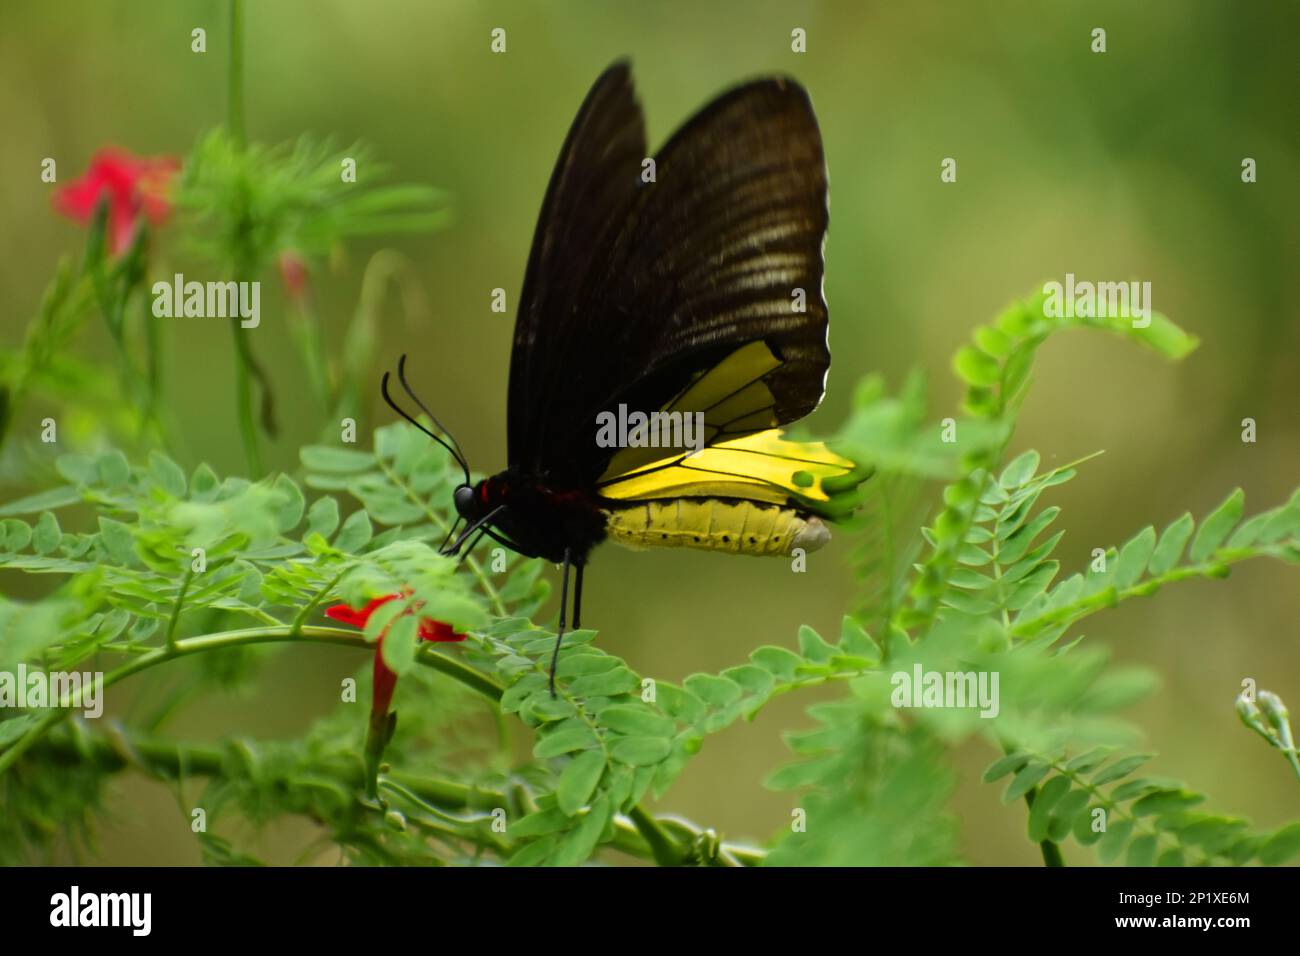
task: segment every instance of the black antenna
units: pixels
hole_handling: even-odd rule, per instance
[[[398,366],[398,377],[403,387],[409,396],[430,419],[439,430],[447,436],[454,448],[453,455],[461,465],[465,474],[466,484],[471,484],[467,461],[456,439],[428,408],[410,386],[405,377],[404,368],[406,357],[405,352],[399,357]]]
[[[447,450],[462,469],[465,479],[465,484],[471,484],[469,469],[467,464],[462,455],[445,440],[424,426],[396,403],[389,394],[388,383],[390,373],[385,372],[381,383],[381,392],[387,404],[400,415]],[[421,408],[428,414],[427,409],[416,399]],[[437,420],[429,416],[437,425]],[[408,385],[407,392],[411,392]]]

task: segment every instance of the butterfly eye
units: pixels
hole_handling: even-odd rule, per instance
[[[468,522],[473,520],[477,510],[474,490],[469,484],[461,484],[454,491],[454,503],[457,513]]]

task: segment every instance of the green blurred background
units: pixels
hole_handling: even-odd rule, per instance
[[[410,325],[390,306],[383,329],[383,363],[408,351],[424,396],[457,435],[478,471],[504,467],[505,399],[512,320],[537,210],[561,140],[590,83],[614,58],[631,57],[654,146],[708,99],[742,79],[778,70],[809,88],[825,138],[832,194],[826,282],[834,359],[827,398],[808,425],[829,434],[845,419],[855,381],[880,370],[895,387],[912,366],[929,372],[936,418],[953,412],[960,393],[947,361],[972,328],[1049,278],[1150,280],[1155,307],[1202,338],[1202,348],[1176,367],[1119,340],[1076,333],[1046,346],[1011,451],[1036,446],[1054,464],[1105,448],[1059,496],[1065,568],[1082,567],[1092,549],[1119,543],[1144,524],[1210,510],[1234,485],[1246,488],[1249,514],[1285,500],[1300,479],[1300,310],[1295,289],[1300,203],[1300,98],[1294,47],[1300,10],[1293,2],[908,2],[509,2],[254,0],[246,13],[248,137],[276,144],[308,131],[371,143],[397,180],[430,183],[452,194],[454,224],[432,236],[349,246],[346,257],[313,278],[332,349],[355,308],[361,270],[372,251],[389,244],[411,257],[430,304],[430,319]],[[39,162],[56,156],[61,184],[80,174],[96,147],[112,142],[145,154],[182,154],[225,114],[227,9],[219,0],[6,0],[0,7],[0,343],[16,346],[60,255],[82,245],[80,228],[52,214]],[[1231,703],[1246,676],[1300,707],[1296,569],[1259,562],[1238,566],[1228,582],[1193,582],[1088,621],[1086,637],[1162,674],[1162,690],[1133,712],[1160,755],[1154,768],[1208,792],[1214,806],[1272,826],[1297,816],[1300,789],[1283,760],[1239,725]],[[588,579],[584,618],[638,671],[671,680],[736,664],[758,643],[791,643],[801,622],[834,634],[853,587],[843,535],[794,576],[785,562],[601,549]],[[736,837],[765,837],[788,823],[793,797],[764,790],[762,778],[786,758],[779,731],[804,724],[805,698],[784,697],[758,718],[711,739],[661,806]],[[197,738],[293,736],[337,701],[337,680],[362,662],[333,648],[301,648],[275,657],[248,696],[210,700],[179,718],[172,731]],[[243,468],[233,408],[230,336],[222,324],[177,320],[167,361],[168,399],[182,428],[187,466],[205,458],[222,473]],[[116,863],[197,863],[189,826],[163,787],[124,777],[114,792],[101,860]],[[975,742],[958,754],[962,778],[954,803],[968,860],[983,864],[1038,863],[1038,850],[1024,838],[1025,813],[977,778],[993,751]],[[299,445],[316,439],[318,422],[270,280],[254,347],[274,370],[284,432],[266,453],[269,465],[292,470]],[[273,856],[307,836],[306,823],[265,834],[258,845]],[[489,311],[490,289],[507,289],[510,315]],[[508,53],[489,53],[491,28],[507,29]],[[958,183],[939,182],[942,158],[958,159]],[[208,29],[208,53],[190,52],[192,28]],[[1107,29],[1107,53],[1090,53],[1090,31]],[[1241,183],[1242,158],[1258,161],[1258,183]],[[1258,421],[1258,443],[1241,443],[1242,418]],[[792,28],[807,30],[807,53],[790,52]],[[97,328],[81,341],[85,355],[105,346]],[[369,425],[391,417],[376,400]]]

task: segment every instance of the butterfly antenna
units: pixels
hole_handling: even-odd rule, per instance
[[[465,483],[470,484],[469,470],[465,461],[456,449],[441,437],[428,429],[397,404],[390,395],[388,390],[389,372],[385,372],[381,384],[381,392],[386,402],[391,408],[405,419],[440,445],[444,447],[462,469],[465,477]]]
[[[470,484],[470,475],[467,461],[456,440],[449,431],[428,408],[413,390],[407,381],[404,370],[406,355],[402,354],[398,361],[398,377],[404,389],[410,397],[442,433],[446,435],[454,449],[448,448],[461,466],[465,476],[465,483]]]

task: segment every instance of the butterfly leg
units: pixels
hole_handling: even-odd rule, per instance
[[[584,564],[577,564],[575,567],[576,574],[573,604],[573,626],[576,631],[581,628],[581,604],[582,600]]]
[[[559,653],[566,626],[566,607],[568,599],[568,589],[570,565],[570,551],[566,548],[564,553],[562,579],[561,601],[557,634],[551,661],[549,687],[552,698],[556,697],[555,688],[555,678]]]

